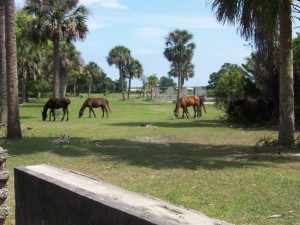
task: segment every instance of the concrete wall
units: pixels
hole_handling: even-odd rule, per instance
[[[18,167],[14,169],[15,179],[16,219],[16,225],[151,225],[155,224],[168,225],[177,225],[182,224],[199,225],[228,224],[208,217],[198,212],[175,206],[155,198],[134,193],[89,177],[70,171],[47,165],[34,165],[36,166]]]

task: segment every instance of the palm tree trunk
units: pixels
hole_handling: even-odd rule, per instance
[[[128,90],[128,94],[127,98],[129,101],[130,97],[131,83],[131,76],[129,76]]]
[[[7,85],[6,64],[6,57],[5,36],[5,5],[4,1],[1,0],[0,3],[0,86],[1,90],[0,95],[0,123],[8,124],[7,123],[7,93],[6,89]]]
[[[60,96],[65,97],[66,91],[67,82],[67,78],[66,75],[62,74],[61,76],[60,83]]]
[[[53,49],[54,67],[53,84],[53,97],[59,97],[60,80],[59,73],[59,37],[54,37],[53,42]]]
[[[23,70],[22,73],[21,88],[21,103],[22,103],[26,102],[26,98],[27,82],[26,71]]]
[[[179,59],[180,57],[179,66],[178,81],[178,94],[177,101],[181,96],[182,98],[182,91],[181,76],[181,66],[182,68],[181,63],[181,52],[180,50],[180,55]]]
[[[14,0],[5,0],[5,16],[6,20],[5,27],[6,41],[7,77],[7,89],[8,111],[7,136],[7,138],[11,139],[18,138],[22,138],[21,128],[20,123],[19,109],[18,90],[18,84],[17,61],[16,44],[15,23],[15,19],[14,8],[15,10]]]
[[[126,98],[125,99],[124,86],[124,81],[123,72],[121,68],[119,70],[120,76],[120,80],[121,84],[120,82],[121,89],[121,93],[124,101]]]
[[[88,97],[90,97],[91,91],[91,82],[88,87]]]
[[[294,144],[295,139],[294,136],[295,129],[294,118],[294,108],[293,69],[293,62],[292,39],[291,2],[292,1],[283,1],[280,4],[280,12],[279,16],[280,28],[280,84],[279,107],[279,133],[278,140],[279,144],[287,145]]]

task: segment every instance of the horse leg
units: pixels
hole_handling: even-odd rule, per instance
[[[49,112],[49,121],[51,121],[51,115],[53,115],[54,116],[54,114],[53,114],[53,109],[50,110],[50,112]],[[54,117],[54,118],[56,118]],[[55,120],[55,119],[54,120]]]
[[[69,120],[69,115],[68,117],[69,111],[68,113],[68,108],[66,108],[67,118],[66,122],[67,121]]]
[[[107,117],[105,118],[108,118],[108,111],[106,107],[104,107]]]
[[[185,110],[186,110],[187,117],[189,120],[189,112],[186,106]]]
[[[198,111],[196,105],[193,105],[194,113],[194,117],[192,118],[194,118],[198,115]]]
[[[89,118],[91,118],[91,115],[92,107],[89,107]]]
[[[186,114],[185,108],[186,107],[182,107],[183,111],[182,116],[183,119],[184,117],[185,112]]]
[[[189,117],[189,113],[187,107],[184,107],[183,109],[183,113],[182,118],[184,118],[184,112],[186,115],[188,119]]]
[[[51,111],[54,119],[52,120],[55,121],[56,120],[55,111],[53,108]]]
[[[63,108],[63,116],[61,120],[62,122],[64,120],[65,114],[66,113],[65,110],[67,109]]]
[[[197,108],[198,108],[198,117],[201,117],[202,115],[202,108],[200,104]]]
[[[91,109],[92,114],[93,112],[94,117],[96,117],[96,115],[92,107]]]
[[[103,106],[101,106],[102,112],[102,118],[104,118],[105,107]]]

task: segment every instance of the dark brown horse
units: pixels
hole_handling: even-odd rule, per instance
[[[91,111],[94,115],[94,117],[96,117],[95,113],[93,109],[93,108],[97,108],[101,107],[103,113],[102,118],[104,117],[104,113],[105,111],[108,119],[108,111],[111,112],[110,106],[109,105],[109,101],[107,99],[103,98],[87,98],[83,104],[79,112],[79,118],[81,118],[83,114],[86,107],[90,108],[89,109],[89,119],[91,116]]]
[[[230,101],[227,112],[229,117],[233,115],[234,112],[238,107],[241,111],[241,115],[248,122],[257,122],[268,121],[271,117],[274,111],[275,107],[273,102],[269,99],[258,99],[246,98],[248,99],[244,99],[234,100]]]
[[[61,120],[61,121],[64,120],[65,114],[67,114],[67,121],[69,120],[68,113],[68,105],[71,103],[69,99],[67,98],[62,97],[54,98],[53,97],[49,99],[44,106],[42,113],[42,117],[43,121],[45,121],[47,117],[47,110],[50,109],[49,118],[50,122],[51,120],[51,114],[52,114],[54,118],[53,121],[55,121],[55,109],[59,109],[62,108],[63,110],[63,116]]]
[[[174,112],[174,119],[177,118],[178,118],[180,106],[183,110],[182,118],[184,118],[184,114],[186,114],[187,118],[189,118],[189,113],[187,109],[187,107],[188,107],[192,106],[194,110],[194,119],[196,116],[201,117],[202,115],[201,107],[202,109],[202,106],[206,114],[207,113],[205,107],[203,99],[202,99],[198,96],[184,96],[180,98],[179,98],[176,104],[176,106]]]

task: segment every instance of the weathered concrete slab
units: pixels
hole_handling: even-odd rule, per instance
[[[163,225],[228,225],[228,223],[219,221],[208,217],[201,213],[181,207],[172,205],[159,199],[131,192],[98,180],[70,171],[47,165],[33,165],[35,166],[19,167],[15,168],[16,213],[16,225],[86,225],[99,225],[103,224],[108,225],[133,225],[137,224],[144,225],[152,224]]]

